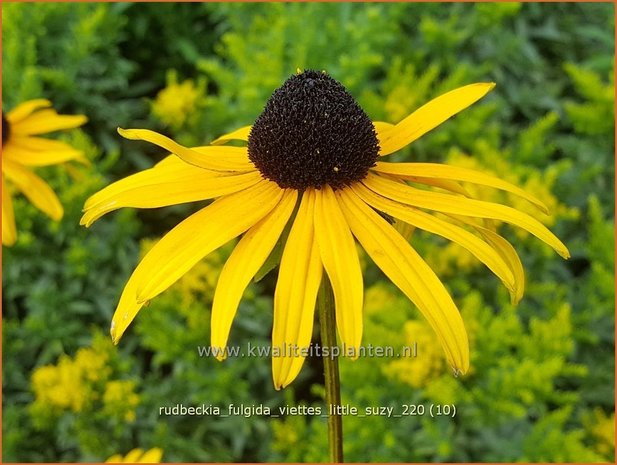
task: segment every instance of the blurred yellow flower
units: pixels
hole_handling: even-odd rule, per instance
[[[42,98],[22,103],[6,114],[2,113],[2,244],[10,247],[15,243],[17,236],[11,189],[14,188],[24,194],[33,205],[53,219],[58,221],[63,215],[63,209],[56,195],[47,183],[33,172],[31,168],[57,164],[73,160],[86,162],[83,153],[63,142],[34,136],[61,130],[79,127],[88,120],[84,115],[59,115],[51,108],[51,102]]]
[[[36,411],[38,404],[44,408],[51,407],[61,410],[69,410],[75,412],[79,412],[95,399],[96,393],[92,386],[92,382],[98,380],[106,372],[105,364],[107,360],[106,354],[97,352],[89,348],[81,348],[73,360],[65,355],[60,357],[57,365],[48,365],[37,368],[32,375],[32,386],[35,396],[34,406]]]
[[[159,448],[153,448],[145,452],[141,449],[137,448],[132,450],[124,456],[117,454],[108,458],[105,463],[160,463],[163,454],[163,450]]]
[[[202,102],[204,91],[204,84],[196,86],[192,80],[186,80],[181,83],[177,83],[177,77],[176,73],[172,72],[167,75],[167,86],[158,93],[155,99],[151,104],[151,110],[154,116],[158,118],[161,122],[174,128],[179,128],[185,123],[190,115],[194,113],[197,107]]]
[[[466,373],[469,367],[469,344],[462,318],[446,288],[424,260],[387,218],[393,218],[463,245],[500,278],[517,302],[522,297],[523,269],[513,246],[498,234],[475,222],[475,218],[505,221],[529,231],[566,258],[570,255],[565,245],[535,218],[509,206],[473,199],[459,182],[482,185],[516,194],[547,213],[545,204],[515,185],[481,172],[441,164],[383,162],[383,157],[400,150],[488,94],[494,83],[476,83],[457,88],[432,100],[396,124],[373,122],[341,84],[324,72],[308,70],[290,77],[273,93],[255,123],[214,140],[210,146],[189,149],[154,131],[136,129],[118,130],[125,138],[149,141],[173,153],[153,168],[118,181],[87,199],[81,223],[87,227],[105,214],[122,207],[152,208],[218,198],[176,226],[149,251],[129,279],[112,320],[111,335],[116,344],[144,304],[166,290],[202,258],[238,236],[243,235],[221,271],[212,305],[211,344],[223,360],[232,322],[245,289],[262,266],[290,223],[281,258],[274,300],[272,373],[276,390],[291,383],[301,370],[312,335],[315,305],[324,270],[332,285],[336,309],[336,324],[341,342],[354,354],[358,354],[363,332],[363,277],[356,247],[356,240],[379,268],[421,311],[436,334],[454,373]],[[408,182],[445,189],[446,193],[412,187]],[[224,146],[231,140],[247,141],[247,147]],[[462,227],[458,216],[467,220]],[[445,219],[430,212],[442,213]]]
[[[405,348],[417,347],[417,356],[411,356],[407,355],[388,363],[383,369],[385,374],[396,378],[405,383],[417,388],[423,387],[435,378],[446,372],[446,365],[441,354],[441,348],[435,335],[427,324],[421,321],[411,320],[406,322],[403,329],[405,338]]]
[[[596,408],[593,412],[588,414],[583,418],[583,422],[586,426],[587,430],[594,441],[594,448],[598,453],[607,458],[614,457],[615,451],[615,413],[608,415],[600,408]]]
[[[140,397],[134,392],[135,384],[133,381],[121,380],[112,380],[106,384],[103,396],[104,411],[112,416],[119,417],[129,422],[134,421],[136,417],[135,410],[140,401]]]
[[[113,348],[105,338],[97,334],[91,347],[80,348],[74,357],[63,354],[55,365],[45,365],[34,370],[31,380],[31,386],[35,398],[31,406],[31,413],[37,421],[56,417],[67,411],[89,415],[94,411],[102,412],[108,416],[117,418],[123,421],[135,421],[135,409],[140,401],[140,397],[135,392],[135,382],[128,380],[116,380],[111,378],[114,376],[109,350]]]

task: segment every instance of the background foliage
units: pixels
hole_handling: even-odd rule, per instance
[[[364,343],[401,346],[417,342],[420,353],[416,359],[364,359],[342,362],[343,401],[359,407],[441,403],[457,405],[457,417],[345,418],[345,453],[348,461],[467,461],[612,462],[614,458],[614,4],[7,4],[3,4],[3,111],[29,98],[49,97],[61,112],[87,114],[90,123],[64,137],[87,154],[94,166],[40,170],[59,194],[66,211],[61,223],[51,223],[21,197],[14,203],[20,237],[15,247],[3,249],[3,461],[97,461],[136,448],[162,447],[165,461],[325,461],[326,426],[323,418],[294,416],[284,418],[159,416],[160,406],[214,404],[323,405],[320,360],[309,360],[299,378],[284,392],[273,391],[268,358],[237,358],[222,363],[198,356],[195,346],[209,342],[209,310],[218,272],[228,250],[213,253],[141,313],[118,348],[105,335],[119,294],[140,253],[197,206],[181,206],[152,211],[119,211],[86,230],[77,226],[84,200],[107,183],[149,166],[165,155],[149,145],[123,141],[115,133],[116,126],[158,129],[189,145],[205,144],[225,131],[253,122],[271,92],[297,68],[325,69],[346,86],[372,118],[395,122],[438,93],[475,81],[494,81],[499,85],[487,98],[395,156],[400,159],[441,161],[490,171],[522,186],[552,206],[553,216],[545,220],[570,249],[574,257],[566,263],[533,238],[505,228],[527,268],[527,293],[516,309],[510,305],[506,291],[463,250],[418,232],[411,240],[447,284],[464,316],[472,344],[472,371],[460,380],[451,376],[430,330],[411,305],[368,263]],[[269,344],[274,272],[250,288],[234,324],[230,344]],[[507,201],[498,192],[484,191],[496,201]]]

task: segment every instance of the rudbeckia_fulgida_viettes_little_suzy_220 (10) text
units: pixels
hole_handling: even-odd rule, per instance
[[[150,208],[215,199],[165,234],[140,261],[124,288],[111,325],[111,337],[116,344],[144,304],[168,288],[202,258],[236,237],[241,237],[221,270],[214,296],[211,317],[211,346],[223,349],[244,290],[268,258],[289,222],[290,226],[280,261],[274,299],[272,348],[309,348],[318,291],[325,270],[333,289],[338,336],[352,357],[358,354],[362,338],[363,278],[356,241],[387,277],[417,306],[437,335],[454,374],[464,374],[469,368],[468,338],[461,315],[442,282],[400,232],[397,223],[412,226],[460,244],[487,266],[505,285],[516,303],[524,293],[524,269],[514,247],[491,227],[491,219],[519,226],[546,243],[564,258],[570,257],[566,246],[537,219],[511,207],[472,198],[462,183],[472,183],[503,190],[524,198],[544,213],[549,213],[543,203],[516,186],[483,172],[441,164],[386,162],[384,157],[401,149],[486,95],[494,87],[494,83],[476,83],[457,88],[433,99],[396,124],[372,121],[341,83],[323,71],[298,71],[273,92],[255,123],[223,136],[206,146],[187,148],[158,133],[144,129],[118,129],[124,138],[151,142],[172,153],[153,167],[120,180],[92,195],[86,202],[81,223],[88,227],[103,215],[121,207]],[[290,385],[301,369],[306,351],[297,350],[292,354],[271,357],[275,389]],[[232,140],[245,141],[245,147],[225,145]]]
[[[64,211],[59,199],[49,185],[32,170],[36,168],[73,161],[89,164],[82,152],[61,141],[40,137],[44,134],[76,128],[86,123],[88,119],[82,115],[60,115],[51,107],[52,103],[45,99],[34,99],[22,103],[6,113],[2,112],[2,243],[5,247],[14,245],[17,239],[17,231],[12,197],[14,189],[21,192],[34,206],[52,219],[57,221],[62,218]]]

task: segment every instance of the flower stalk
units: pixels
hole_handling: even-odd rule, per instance
[[[331,463],[343,463],[343,440],[342,417],[338,408],[341,404],[340,383],[338,360],[338,356],[332,356],[331,349],[327,357],[323,357],[326,400],[328,415],[328,440]],[[332,288],[328,277],[324,274],[320,287],[317,301],[322,347],[332,348],[337,344],[336,333],[335,305]]]

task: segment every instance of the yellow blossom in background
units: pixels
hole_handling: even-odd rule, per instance
[[[108,356],[105,352],[101,352],[93,348],[82,348],[78,350],[74,360],[74,365],[79,371],[83,379],[87,381],[95,382],[102,379],[106,379],[110,372],[108,365],[107,367]]]
[[[106,354],[97,352],[89,348],[81,348],[74,359],[65,355],[61,356],[57,365],[47,365],[36,369],[32,376],[32,386],[35,396],[34,406],[51,407],[61,410],[69,410],[75,412],[80,412],[90,403],[94,401],[96,397],[92,382],[99,380],[101,375],[105,376],[106,370],[105,366],[107,359]],[[32,407],[36,410],[39,407]]]
[[[42,134],[79,127],[88,120],[84,115],[59,115],[51,107],[51,102],[44,99],[37,99],[22,103],[6,114],[2,113],[2,243],[9,247],[17,241],[17,234],[12,196],[18,190],[37,208],[54,220],[59,221],[63,215],[63,208],[55,193],[45,181],[33,172],[33,168],[58,164],[71,161],[87,162],[82,152],[73,148],[64,142],[38,137]]]
[[[102,412],[107,415],[126,421],[134,421],[136,408],[140,400],[139,396],[135,393],[135,381],[115,380],[111,353],[113,346],[99,333],[94,339],[91,347],[80,348],[74,356],[62,355],[55,365],[45,365],[34,370],[31,379],[31,387],[35,398],[30,407],[31,413],[39,425],[66,412],[79,413],[85,415]]]
[[[615,451],[615,412],[608,416],[601,408],[595,408],[593,413],[586,416],[583,420],[587,430],[593,441],[593,447],[599,454],[607,458],[614,457]]]
[[[196,86],[192,80],[186,80],[178,84],[177,72],[172,71],[167,74],[167,84],[165,88],[158,93],[155,99],[151,104],[151,110],[153,115],[165,124],[176,129],[182,127],[196,110],[203,100],[204,94],[204,84],[200,83]]]
[[[143,449],[137,448],[132,450],[124,456],[117,454],[108,458],[105,463],[160,463],[163,454],[163,450],[159,448],[153,448],[144,452]]]
[[[124,380],[113,380],[106,384],[103,396],[104,411],[110,415],[124,419],[126,421],[131,422],[136,419],[135,409],[138,405],[140,401],[139,396],[134,392],[135,388],[135,382]]]
[[[386,364],[383,368],[385,374],[395,378],[416,388],[423,387],[433,379],[443,374],[446,370],[446,364],[442,354],[442,350],[438,340],[433,331],[431,331],[430,326],[422,321],[411,320],[406,322],[403,329],[405,340],[404,344],[406,348],[417,347],[417,356],[404,356]]]

